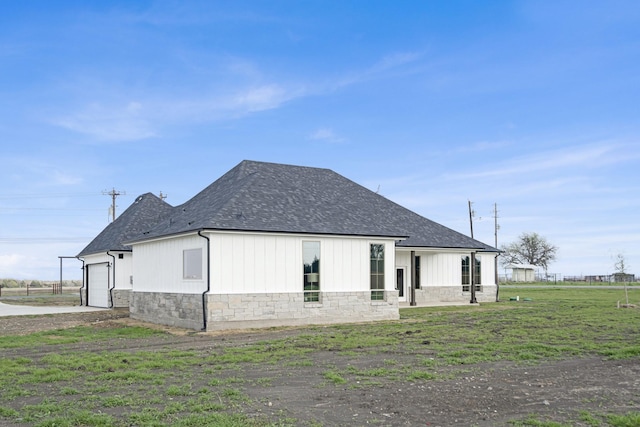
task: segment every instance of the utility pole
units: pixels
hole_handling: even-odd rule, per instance
[[[471,296],[470,303],[477,303],[476,295],[475,290],[475,280],[476,282],[475,273],[475,251],[472,251],[470,256],[469,275],[470,288]],[[474,238],[473,227],[473,217],[475,214],[472,209],[472,203],[469,199],[468,201],[469,215],[471,236],[472,240]]]
[[[112,204],[110,209],[111,211],[112,221],[115,221],[116,215],[116,200],[117,196],[122,195],[126,195],[126,192],[124,191],[115,190],[115,188],[111,188],[113,189],[110,191],[103,190],[102,194],[104,195],[108,195],[112,197]]]
[[[494,246],[497,250],[498,246],[498,231],[500,227],[498,223],[498,214],[497,203],[494,203],[494,230],[495,244]],[[495,278],[496,288],[496,302],[499,302],[499,285],[498,262],[498,258],[499,254],[496,254],[494,261]]]
[[[472,203],[469,199],[468,201],[469,215],[470,226],[471,238],[474,238],[473,227],[473,217],[475,213],[473,212],[472,207]]]
[[[162,191],[160,191],[159,197],[163,202],[167,197],[167,195],[162,193]]]

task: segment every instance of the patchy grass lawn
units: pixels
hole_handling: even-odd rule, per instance
[[[455,425],[445,409],[440,415],[434,408],[448,408],[461,425],[562,426],[567,425],[613,426],[640,425],[640,394],[630,378],[630,393],[614,397],[617,378],[605,394],[597,390],[600,385],[576,384],[560,379],[570,373],[567,360],[579,367],[582,360],[589,360],[594,370],[585,372],[584,381],[592,381],[601,369],[603,377],[619,362],[632,372],[640,360],[640,309],[616,309],[616,302],[624,297],[624,291],[609,289],[535,289],[518,287],[519,301],[509,301],[510,288],[501,292],[503,302],[473,306],[401,309],[401,320],[374,323],[274,329],[222,335],[194,333],[177,338],[156,329],[113,323],[0,337],[0,422],[39,426],[218,426],[345,425],[423,423],[428,415],[433,423]],[[512,399],[532,384],[543,383],[541,377],[521,379],[531,371],[549,376],[547,388],[552,404],[518,408]],[[478,410],[456,411],[465,392],[478,401]],[[629,290],[630,300],[640,302],[640,289]],[[573,389],[576,395],[578,400],[564,401]],[[412,399],[426,402],[429,406],[411,404]],[[496,413],[481,409],[490,405]],[[412,390],[411,400],[404,390]]]

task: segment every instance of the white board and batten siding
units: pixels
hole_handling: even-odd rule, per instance
[[[380,243],[385,245],[385,285],[388,291],[394,289],[394,273],[395,257],[394,240],[353,237],[297,235],[268,233],[216,232],[205,232],[211,243],[211,294],[237,294],[302,292],[303,264],[303,242],[308,241],[320,242],[320,282],[321,292],[358,292],[370,290],[370,243]],[[206,257],[206,240],[196,234],[183,237],[135,244],[134,251],[136,255],[134,266],[134,288],[135,292],[202,293],[206,288],[206,259],[203,259],[203,280],[183,279],[183,250],[202,248],[202,254]]]
[[[204,270],[201,279],[183,279],[183,255],[185,250],[196,249],[201,249],[203,258],[202,263],[204,269],[206,265],[206,240],[196,234],[192,234],[177,238],[163,239],[135,244],[132,246],[135,254],[135,260],[133,264],[133,291],[138,292],[149,292],[195,294],[201,294],[206,288],[206,273]]]
[[[453,250],[439,249],[441,250],[416,250],[415,255],[420,257],[421,266],[420,268],[421,286],[460,286],[462,278],[462,257],[467,256],[471,256],[469,252]],[[481,260],[481,283],[485,285],[495,285],[495,278],[494,253],[477,253],[476,258]],[[411,251],[403,248],[399,250],[396,256],[396,268],[406,267],[409,276],[410,274],[411,258]]]

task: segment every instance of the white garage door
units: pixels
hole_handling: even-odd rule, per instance
[[[88,265],[88,306],[109,308],[109,305],[109,279],[108,268],[107,264]]]

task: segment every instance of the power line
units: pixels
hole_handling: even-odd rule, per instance
[[[89,241],[93,238],[91,237],[0,237],[0,243],[9,243],[13,244],[30,243],[81,243]]]
[[[30,207],[0,207],[0,210],[9,211],[14,211],[12,210],[21,211],[28,211],[32,210],[39,211],[96,211],[102,209],[94,208],[85,208],[81,209],[75,208],[52,208]]]
[[[101,195],[97,193],[34,193],[30,194],[26,193],[24,194],[18,194],[12,195],[4,194],[0,194],[0,199],[4,200],[9,199],[37,199],[48,198],[71,197],[91,197]]]

